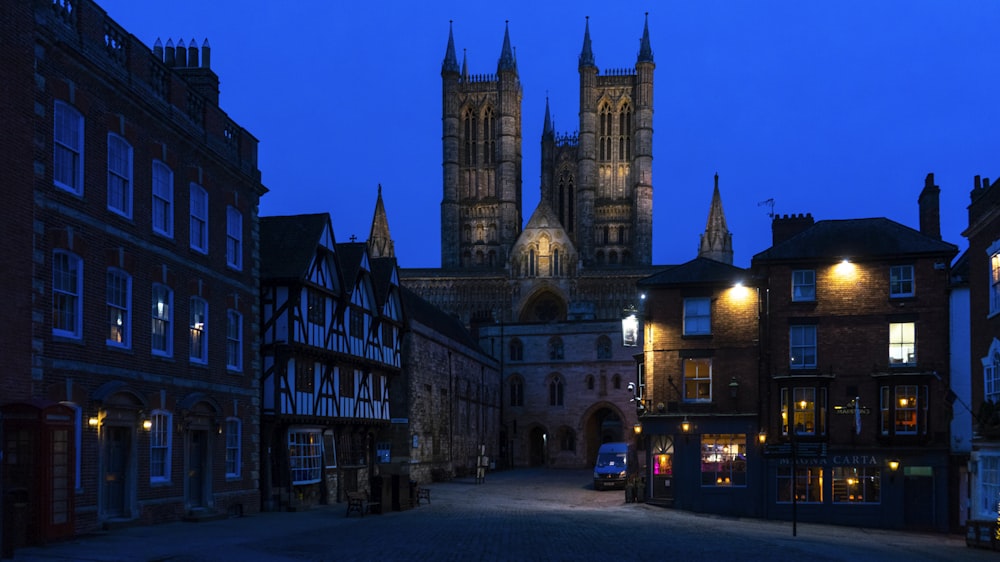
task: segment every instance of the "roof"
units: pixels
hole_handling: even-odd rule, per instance
[[[865,219],[830,220],[820,221],[796,235],[752,257],[752,263],[760,261],[810,259],[836,259],[870,257],[891,257],[920,254],[955,254],[958,250],[957,246],[946,242],[885,218],[869,218]]]
[[[345,288],[348,292],[352,292],[357,285],[359,272],[367,250],[367,244],[363,242],[345,242],[336,244],[336,253],[342,276],[345,281]]]
[[[328,213],[286,216],[260,217],[261,279],[298,279],[306,274],[315,256],[321,238],[330,221]]]
[[[747,270],[708,258],[699,257],[682,264],[668,267],[667,269],[638,281],[637,285],[641,287],[649,287],[671,285],[704,284],[731,284],[745,279],[748,275]]]
[[[472,349],[480,350],[479,345],[470,331],[466,329],[461,320],[446,313],[405,286],[401,286],[400,290],[407,323],[415,321],[443,335]]]
[[[392,257],[383,257],[370,260],[372,275],[374,279],[373,283],[376,301],[380,306],[384,305],[388,296],[393,280],[393,273],[397,266],[396,258]]]

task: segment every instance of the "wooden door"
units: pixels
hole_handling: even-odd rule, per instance
[[[128,463],[130,452],[131,433],[129,428],[112,426],[105,429],[106,439],[103,483],[104,515],[109,518],[124,517],[128,515],[127,506]]]

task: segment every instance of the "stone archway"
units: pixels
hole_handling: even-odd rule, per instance
[[[612,405],[606,403],[594,405],[583,417],[583,438],[585,445],[586,456],[585,460],[588,466],[592,466],[596,459],[598,450],[601,444],[609,442],[625,441],[623,417],[620,411]]]
[[[520,308],[517,320],[522,323],[547,322],[564,322],[567,317],[567,306],[566,299],[558,292],[549,287],[540,289],[530,296]]]
[[[537,426],[531,429],[529,436],[529,447],[528,464],[533,467],[540,466],[544,466],[546,461],[547,436],[544,429]]]

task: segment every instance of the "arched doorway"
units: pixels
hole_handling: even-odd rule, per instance
[[[589,413],[584,423],[586,450],[586,463],[592,466],[596,459],[598,450],[601,444],[609,442],[625,441],[622,419],[618,411],[608,406],[603,406]]]
[[[545,431],[540,427],[536,427],[531,430],[529,438],[529,466],[544,466],[546,458],[546,446],[547,436]]]

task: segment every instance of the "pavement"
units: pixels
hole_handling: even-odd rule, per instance
[[[997,552],[967,547],[962,536],[913,533],[798,523],[794,537],[790,522],[711,516],[638,503],[626,503],[623,491],[593,491],[590,471],[519,469],[492,473],[482,485],[469,478],[429,484],[431,503],[403,511],[345,517],[346,503],[317,507],[309,511],[268,513],[215,521],[170,523],[122,528],[43,546],[17,549],[13,561],[168,561],[172,562],[346,560],[612,560],[616,561],[669,557],[689,561],[807,559],[811,562],[830,560],[864,561],[869,560],[999,560]]]

